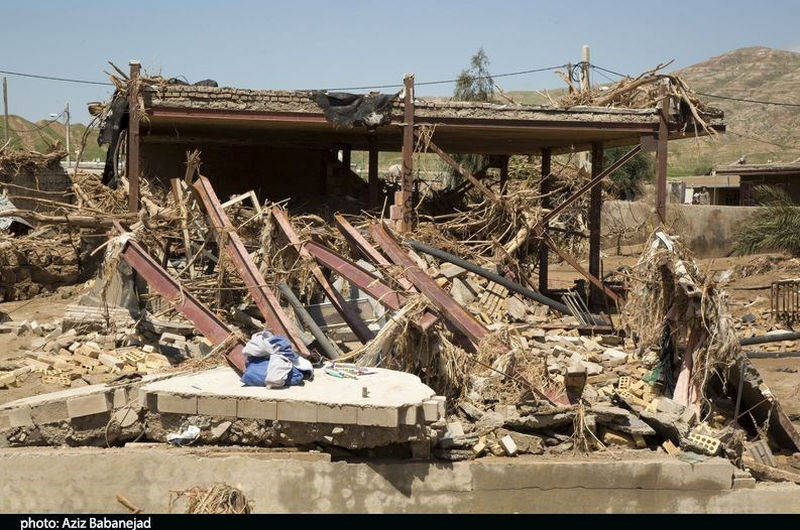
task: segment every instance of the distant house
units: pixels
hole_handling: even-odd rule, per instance
[[[705,187],[709,194],[711,205],[722,205],[733,206],[740,205],[740,179],[738,175],[702,175],[698,176],[674,177],[669,179],[669,190],[671,202],[676,203],[691,204],[693,195],[700,190]]]
[[[789,163],[759,164],[739,164],[716,167],[715,176],[724,177],[737,177],[739,181],[739,204],[746,206],[756,205],[753,193],[754,187],[760,185],[777,186],[786,189],[795,202],[800,202],[800,162],[796,161]]]

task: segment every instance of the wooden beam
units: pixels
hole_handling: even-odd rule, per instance
[[[428,145],[429,149],[433,151],[447,164],[457,171],[465,178],[487,198],[494,203],[499,203],[500,201],[499,197],[487,187],[475,176],[456,162],[453,158],[440,148],[431,140]]]
[[[129,182],[129,212],[138,212],[139,208],[139,193],[140,187],[139,183],[140,173],[140,136],[138,102],[138,96],[140,77],[140,63],[137,61],[130,61],[130,76],[128,84],[129,122],[127,140],[127,178]]]
[[[404,117],[402,151],[402,171],[400,191],[395,193],[394,206],[394,215],[389,216],[396,221],[396,226],[400,232],[405,232],[411,229],[413,225],[413,197],[412,193],[414,188],[413,175],[414,127],[414,77],[412,73],[404,77]]]
[[[666,222],[667,177],[668,137],[668,120],[670,103],[670,99],[665,87],[662,87],[662,94],[660,119],[657,143],[656,162],[656,205],[657,221],[660,225]]]

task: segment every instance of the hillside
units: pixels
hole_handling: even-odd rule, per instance
[[[740,156],[746,156],[749,163],[761,163],[771,161],[792,161],[800,156],[800,108],[704,98],[712,105],[724,110],[727,132],[718,139],[686,140],[670,144],[672,174],[698,173],[713,165],[735,162]],[[738,49],[675,72],[696,91],[739,98],[800,104],[800,53],[760,47]]]
[[[34,123],[16,115],[9,115],[9,123],[11,146],[24,148],[40,152],[46,152],[49,145],[59,142],[65,147],[65,125],[61,122],[53,122],[42,120]],[[105,149],[101,149],[97,144],[97,130],[91,130],[87,141],[83,159],[87,161],[105,159]],[[86,128],[84,124],[71,124],[70,129],[71,147],[73,153],[77,151]],[[5,142],[5,129],[3,119],[0,115],[0,146]]]
[[[790,161],[800,157],[800,107],[785,107],[701,97],[710,105],[724,110],[728,133],[714,139],[708,138],[682,140],[670,143],[670,175],[705,174],[713,165],[734,163],[740,156],[747,156],[747,162]],[[800,53],[760,47],[738,49],[675,72],[685,80],[695,91],[739,98],[800,104]],[[506,94],[515,102],[527,104],[548,104],[545,94],[533,91],[511,91]],[[546,90],[553,100],[557,100],[566,89]]]

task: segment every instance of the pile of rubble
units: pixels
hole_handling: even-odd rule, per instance
[[[105,241],[90,245],[96,279],[81,305],[71,306],[60,322],[3,323],[2,330],[31,336],[30,347],[0,372],[0,385],[22,384],[32,375],[70,388],[63,394],[7,404],[0,408],[4,439],[13,446],[34,443],[119,444],[134,440],[182,439],[187,432],[202,442],[314,447],[352,451],[401,446],[416,456],[458,460],[490,454],[553,453],[630,449],[726,456],[741,465],[747,443],[766,441],[776,450],[797,451],[800,439],[740,349],[723,288],[702,273],[677,240],[659,230],[653,234],[625,289],[629,294],[621,319],[589,312],[581,292],[569,292],[559,301],[529,287],[544,209],[529,205],[532,192],[505,196],[486,192],[468,212],[419,224],[401,237],[386,222],[369,217],[290,215],[285,204],[260,204],[251,192],[220,202],[209,180],[199,174],[199,153],[188,153],[186,178],[170,181],[170,191],[143,181],[140,213],[134,216],[125,211],[126,180],[112,191],[87,175],[73,182],[78,202],[70,215],[53,215],[44,220],[64,229],[104,235]],[[248,365],[242,350],[250,335],[265,328],[286,339],[297,355],[313,363],[315,378],[292,390],[241,387],[238,376]]]

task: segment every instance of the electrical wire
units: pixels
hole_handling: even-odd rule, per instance
[[[490,74],[486,76],[479,76],[474,79],[493,79],[537,73],[548,71],[553,71],[558,69],[568,67],[567,63],[562,65],[524,70],[498,74]],[[366,86],[331,88],[321,89],[327,91],[363,90],[390,88],[401,88],[404,86],[401,82],[397,84],[390,84]],[[415,86],[425,86],[454,83],[458,81],[458,78],[445,80],[431,81],[415,82]]]
[[[56,122],[65,115],[63,110],[59,115],[41,125],[37,126],[32,129],[21,130],[15,129],[9,127],[9,131],[19,133],[28,133],[37,132],[42,130],[48,127],[52,124]]]
[[[1,70],[0,69],[0,74],[47,80],[63,82],[67,82],[83,84],[107,86],[114,86],[113,83],[85,80],[70,78],[65,78],[45,75],[33,74]]]

